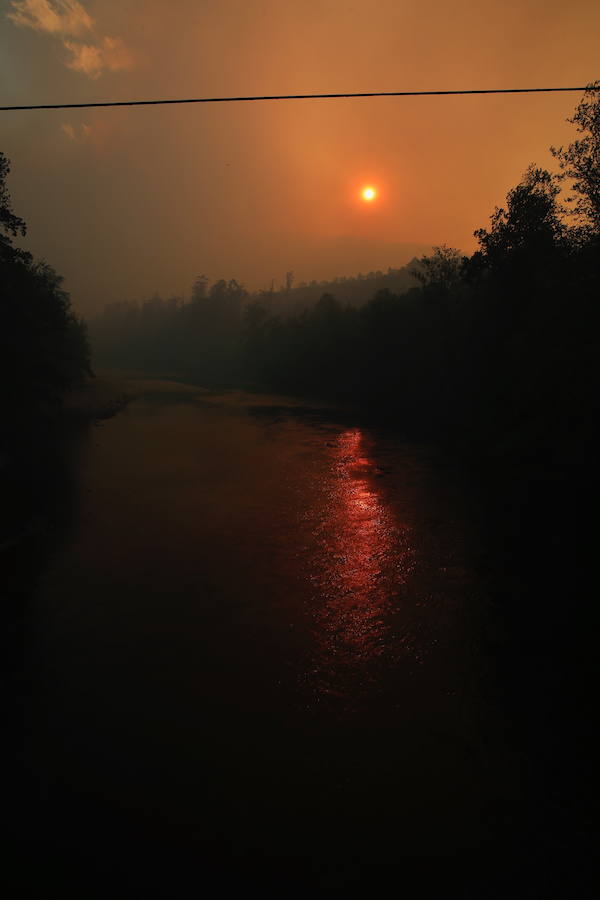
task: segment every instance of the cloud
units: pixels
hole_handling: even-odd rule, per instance
[[[105,71],[120,71],[132,68],[133,60],[130,52],[120,38],[106,36],[97,44],[87,44],[64,40],[64,45],[73,56],[66,63],[67,67],[75,71],[79,71],[94,79],[99,77]]]
[[[105,72],[123,71],[133,67],[133,57],[121,38],[109,36],[97,37],[93,35],[90,43],[72,39],[95,30],[95,22],[78,0],[10,0],[11,11],[6,15],[15,25],[57,36],[70,55],[65,61],[66,66],[95,80]]]
[[[94,24],[93,20],[81,4],[75,0],[19,0],[13,0],[10,4],[12,11],[7,13],[7,17],[17,26],[30,28],[34,30],[53,34],[75,36],[92,29]]]
[[[76,126],[70,123],[64,123],[60,126],[61,130],[67,137],[71,141],[80,143],[88,140],[92,137],[93,129],[91,125],[84,123],[79,126]]]

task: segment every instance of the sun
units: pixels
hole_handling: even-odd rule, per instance
[[[365,186],[361,191],[362,199],[366,202],[371,202],[375,200],[377,196],[377,191],[375,187],[371,186]]]

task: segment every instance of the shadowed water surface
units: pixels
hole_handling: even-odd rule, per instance
[[[96,859],[103,840],[123,847],[187,848],[203,859],[285,859],[394,864],[403,856],[466,854],[487,849],[503,825],[517,785],[518,767],[507,751],[486,661],[486,642],[496,626],[475,571],[477,544],[459,480],[425,450],[302,404],[246,394],[209,395],[186,385],[142,382],[126,411],[91,431],[77,462],[80,497],[77,525],[45,569],[28,609],[25,663],[29,681],[26,705],[25,792],[21,828],[55,859],[76,846],[76,857]]]

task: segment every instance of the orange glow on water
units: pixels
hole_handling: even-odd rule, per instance
[[[313,580],[320,596],[315,633],[317,648],[313,672],[314,686],[319,694],[344,694],[363,691],[369,678],[366,670],[384,653],[389,625],[387,617],[391,607],[397,605],[399,587],[410,568],[412,550],[406,539],[406,529],[397,523],[394,512],[378,489],[376,464],[369,454],[368,441],[359,428],[341,432],[331,447],[331,480],[327,489],[320,527],[322,531],[321,551]]]

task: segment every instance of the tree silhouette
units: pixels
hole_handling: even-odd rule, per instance
[[[4,232],[0,237],[0,383],[3,394],[3,417],[0,426],[0,446],[5,449],[19,443],[30,431],[58,415],[63,394],[72,385],[91,373],[89,362],[90,352],[85,325],[71,310],[69,295],[62,289],[62,278],[46,262],[34,260],[30,253],[13,246],[11,238],[26,232],[25,222],[13,212],[6,182],[10,167],[8,160],[0,152],[0,223]]]
[[[8,176],[10,172],[10,162],[0,150],[0,225],[5,233],[15,237],[20,233],[23,237],[26,233],[26,225],[24,221],[13,213],[11,202],[6,182]]]
[[[589,86],[573,117],[569,121],[576,125],[581,137],[566,147],[551,148],[552,153],[559,162],[562,179],[572,179],[572,196],[567,198],[567,202],[572,204],[573,215],[577,224],[585,236],[600,235],[600,81],[596,81]]]
[[[483,228],[474,231],[480,246],[478,261],[482,259],[486,265],[496,270],[510,269],[522,277],[535,261],[547,257],[564,237],[565,229],[560,219],[557,199],[560,189],[555,176],[543,169],[531,165],[525,173],[520,183],[507,194],[507,208],[497,207],[491,217],[491,228],[487,230]]]
[[[433,254],[424,256],[410,267],[413,275],[422,286],[428,286],[447,291],[452,289],[460,280],[464,259],[458,250],[449,247],[444,244],[433,248]]]

